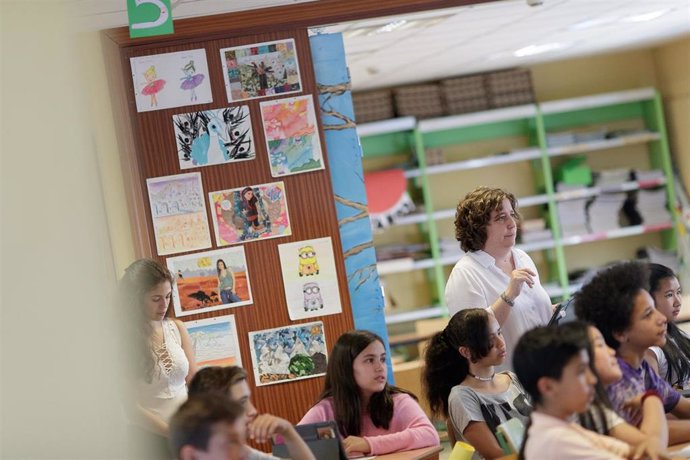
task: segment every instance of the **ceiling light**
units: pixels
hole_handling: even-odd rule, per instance
[[[572,25],[568,29],[573,31],[582,30],[588,29],[605,25],[616,21],[616,17],[606,16],[601,17],[596,17],[579,22]]]
[[[673,10],[667,7],[667,9],[657,10],[645,13],[633,15],[628,16],[621,19],[621,22],[644,22],[654,20]]]
[[[388,23],[378,28],[368,35],[373,35],[391,32],[400,28],[409,22],[404,19],[399,19],[401,20],[396,20]]]
[[[558,42],[552,42],[554,43],[549,43],[537,45],[531,45],[517,50],[513,52],[513,55],[517,57],[522,57],[531,56],[544,53],[562,49],[567,47],[571,45]]]

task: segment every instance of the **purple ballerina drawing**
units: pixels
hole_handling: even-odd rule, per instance
[[[182,89],[191,91],[190,101],[197,101],[197,96],[195,90],[203,81],[205,77],[203,74],[194,74],[196,70],[195,68],[194,61],[190,60],[188,64],[187,64],[181,69],[185,75],[181,80],[183,80],[180,87]]]

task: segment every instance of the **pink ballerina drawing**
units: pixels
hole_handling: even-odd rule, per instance
[[[144,95],[150,96],[151,100],[150,107],[157,107],[157,99],[156,94],[164,88],[166,81],[162,79],[158,79],[156,71],[155,66],[151,65],[143,74],[146,82],[147,83],[144,87],[141,92]]]
[[[195,90],[203,81],[205,77],[203,74],[194,74],[196,70],[195,68],[194,61],[190,60],[188,64],[187,64],[181,69],[185,75],[181,80],[183,80],[180,87],[182,89],[191,91],[190,101],[197,101],[197,96]]]

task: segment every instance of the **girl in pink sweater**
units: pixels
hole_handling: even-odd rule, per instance
[[[418,404],[415,395],[387,383],[386,351],[382,340],[377,334],[358,329],[341,335],[330,354],[324,389],[317,402],[305,415],[298,424],[304,424],[330,420],[335,420],[343,440],[343,445],[349,457],[354,453],[377,455],[438,445],[440,441],[437,432]]]

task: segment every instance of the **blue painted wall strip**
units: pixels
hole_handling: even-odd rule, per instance
[[[346,63],[342,34],[321,34],[310,37],[311,52],[317,84],[319,88],[319,101],[337,213],[341,240],[345,258],[345,265],[355,327],[375,332],[384,339],[389,357],[390,352],[384,314],[384,304],[377,267],[368,212],[362,165],[362,153],[354,122],[354,111],[351,94],[349,74]],[[389,381],[393,383],[393,375],[389,359]]]

